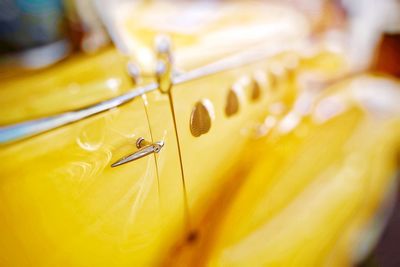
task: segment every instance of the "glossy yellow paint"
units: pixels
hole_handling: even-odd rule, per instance
[[[263,61],[246,67],[228,71],[174,87],[172,91],[185,180],[181,174],[176,135],[168,96],[159,92],[153,92],[124,106],[31,139],[2,147],[0,154],[1,162],[1,212],[4,219],[0,228],[5,232],[2,239],[2,247],[8,257],[3,259],[4,264],[10,265],[77,266],[94,265],[99,266],[120,265],[133,265],[145,266],[157,264],[174,254],[174,244],[194,228],[209,204],[208,198],[224,183],[231,172],[240,166],[244,146],[256,135],[268,109],[278,117],[283,116],[293,102],[298,91],[294,78],[298,70],[289,69],[279,55],[267,62]],[[202,99],[208,99],[213,103],[215,115],[210,133],[197,139],[190,135],[188,124],[190,113],[194,103]],[[112,162],[136,150],[134,141],[141,136],[153,141],[163,140],[166,144],[161,153],[114,169],[109,168]],[[62,74],[60,79],[52,78],[49,87],[41,88],[48,97],[38,98],[41,104],[49,106],[49,111],[58,111],[76,104],[69,101],[53,102],[53,86],[67,83]],[[239,94],[239,113],[227,119],[224,110],[229,89],[233,89]],[[19,81],[9,81],[5,89],[9,93],[13,89],[17,97],[27,92],[23,84],[30,84],[32,78],[27,77]],[[79,96],[88,83],[104,84],[105,78],[94,69],[78,92]],[[80,74],[81,69],[77,67],[74,75],[74,64],[66,62],[56,68],[72,77]],[[25,111],[16,115],[27,118],[39,116],[44,111],[38,108],[31,113]],[[254,82],[258,83],[260,90],[260,99],[251,99]],[[116,51],[110,50],[98,55],[101,59],[117,57]],[[38,73],[35,79],[46,78],[50,69]],[[130,85],[127,80],[119,90],[126,91]],[[70,97],[64,86],[58,94],[66,94],[66,100]],[[91,91],[85,101],[97,100]],[[116,72],[113,77],[123,77],[122,72]],[[28,97],[19,106],[30,102]],[[8,110],[2,110],[6,119]],[[99,87],[105,94],[108,89]]]
[[[83,54],[75,55],[49,68],[29,73],[17,73],[12,77],[0,77],[1,88],[0,93],[0,105],[2,108],[0,112],[0,125],[4,125],[55,114],[88,106],[121,94],[133,88],[130,78],[126,73],[126,66],[127,58],[123,56],[114,48],[110,47],[93,55],[87,55]]]
[[[400,84],[380,77],[362,76],[340,84],[321,94],[315,94],[310,111],[304,114],[302,99],[283,118],[269,121],[276,121],[264,138],[252,142],[248,155],[256,154],[257,158],[245,176],[233,176],[231,181],[225,184],[227,192],[219,191],[221,195],[210,209],[219,209],[217,219],[205,216],[212,230],[203,237],[207,240],[203,251],[196,253],[192,262],[201,261],[201,266],[351,266],[365,254],[364,249],[372,245],[375,238],[374,234],[384,225],[385,217],[377,214],[386,196],[395,190],[393,183],[397,167],[397,158],[400,146],[400,110],[397,103],[400,98]],[[221,203],[221,198],[224,194],[226,203]],[[235,183],[240,186],[229,186]]]
[[[323,92],[312,88],[313,83],[297,83],[311,72],[320,84],[344,76],[348,71],[344,56],[323,46],[313,48],[312,54],[302,53],[301,46],[282,52],[273,48],[286,43],[312,44],[303,41],[309,35],[309,26],[305,18],[293,10],[277,7],[267,8],[238,3],[231,9],[224,9],[223,15],[189,35],[169,29],[161,32],[151,16],[156,10],[135,14],[136,25],[125,22],[131,34],[140,40],[133,56],[145,72],[154,72],[154,58],[148,58],[154,38],[159,32],[170,33],[175,45],[177,70],[191,70],[230,54],[254,48],[257,43],[266,44],[272,51],[269,58],[176,85],[172,89],[169,96],[158,91],[151,92],[125,105],[81,121],[26,140],[0,147],[0,266],[214,266],[348,266],[361,253],[353,250],[368,230],[378,208],[386,194],[396,167],[394,160],[399,148],[399,111],[395,101],[399,99],[399,85],[386,79],[366,76],[350,80]],[[40,117],[86,106],[125,92],[133,87],[125,69],[127,60],[112,47],[93,55],[77,55],[48,69],[1,80],[0,97],[0,125]],[[151,141],[164,141],[165,145],[161,152],[113,169],[109,166],[118,159],[137,150],[135,143],[139,136]],[[211,107],[212,121],[210,131],[198,138],[190,133],[190,115],[197,101],[206,101]],[[234,90],[239,100],[238,113],[228,117],[225,110],[230,90]],[[264,24],[269,24],[256,39],[238,38],[237,33],[257,33]],[[278,25],[287,30],[269,34]],[[169,10],[168,3],[155,9]],[[259,91],[254,93],[257,84]]]
[[[158,252],[158,245],[162,236],[158,234],[160,227],[157,174],[154,159],[150,157],[113,169],[110,166],[114,161],[136,150],[135,143],[139,136],[151,139],[142,100],[138,99],[125,106],[34,138],[1,148],[0,216],[1,242],[2,256],[0,260],[2,266],[108,266],[116,264],[120,266],[147,265],[152,262],[154,253]]]
[[[201,152],[182,156],[191,157],[203,168],[197,172],[186,171],[189,187],[193,177],[201,180],[189,195],[189,199],[197,195],[201,199],[198,205],[190,206],[194,211],[192,225],[198,239],[187,243],[186,239],[178,243],[179,251],[172,260],[167,261],[165,266],[351,266],[365,255],[385,223],[385,209],[395,189],[393,180],[397,167],[397,158],[400,145],[400,111],[397,103],[400,98],[400,84],[384,77],[369,76],[365,75],[343,82],[333,88],[314,93],[311,98],[297,97],[296,102],[284,116],[280,117],[270,113],[265,121],[264,137],[246,141],[247,149],[242,149],[242,156],[232,171],[211,182],[197,173],[213,167],[210,161],[215,160],[225,151],[218,151],[207,154],[209,159],[205,164],[201,164],[205,157]],[[221,141],[209,138],[215,147],[221,148]],[[218,169],[212,176],[220,174]],[[211,185],[214,189],[206,192]]]
[[[220,186],[226,173],[240,161],[241,153],[245,144],[255,133],[256,127],[261,120],[269,99],[275,92],[269,95],[268,91],[277,90],[276,94],[283,94],[283,87],[270,88],[264,63],[254,66],[241,68],[193,81],[172,88],[172,96],[176,118],[178,135],[180,141],[183,165],[186,181],[190,210],[201,210],[203,205],[208,205],[208,196]],[[211,118],[211,127],[209,132],[199,137],[193,136],[189,130],[190,117],[195,104],[199,101],[205,101],[209,106]],[[229,91],[232,87],[239,95],[239,110],[237,114],[228,118],[225,113],[225,107]],[[260,75],[261,96],[258,101],[251,101],[251,92],[254,77]]]
[[[159,181],[158,179],[160,190],[159,195],[161,211],[161,221],[163,226],[161,230],[166,237],[162,246],[163,250],[154,257],[160,265],[165,258],[170,257],[172,248],[176,242],[176,240],[184,237],[188,230],[189,216],[187,204],[187,198],[185,186],[183,180],[179,158],[179,153],[173,119],[167,95],[156,91],[145,95],[142,97],[145,104],[151,130],[151,136],[154,142],[162,140],[165,144],[161,152],[155,155],[157,166]]]

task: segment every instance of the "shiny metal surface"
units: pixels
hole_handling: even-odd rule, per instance
[[[0,229],[7,229],[7,233],[1,233],[2,240],[9,245],[1,249],[13,260],[1,259],[0,266],[136,266],[154,266],[150,260],[155,257],[146,256],[158,242],[168,242],[171,238],[160,232],[159,204],[156,163],[153,156],[145,157],[138,161],[114,169],[109,166],[119,159],[136,151],[135,140],[141,136],[151,141],[150,130],[141,98],[137,99],[119,107],[26,140],[0,147],[1,176],[0,196],[11,203],[18,203],[19,209],[18,213],[11,212],[7,205],[0,205],[0,218],[12,218],[12,221],[1,220]],[[22,229],[24,238],[19,248],[12,245],[16,235],[11,226]],[[57,253],[50,253],[41,247],[40,243],[47,244],[57,244],[52,247],[67,252],[64,257]],[[41,229],[47,229],[47,234],[37,234]],[[43,220],[39,219],[40,214],[47,214]],[[19,190],[6,191],[11,187]],[[153,233],[157,233],[156,240]],[[104,258],[107,254],[112,256]]]
[[[298,44],[293,44],[290,46],[283,46],[272,49],[264,49],[260,46],[254,47],[249,51],[241,52],[206,65],[184,73],[177,74],[171,79],[158,79],[158,83],[151,83],[142,87],[137,88],[129,92],[94,105],[74,111],[67,112],[56,115],[5,126],[0,128],[0,144],[5,144],[34,136],[83,119],[119,106],[132,100],[136,97],[147,93],[157,89],[161,86],[165,88],[164,81],[171,86],[180,84],[221,72],[264,60],[278,53],[286,50],[290,48],[295,49]],[[166,71],[164,75],[169,75],[170,71]],[[159,48],[161,52],[167,50]],[[167,53],[169,60],[170,55]],[[165,53],[160,53],[165,56]]]
[[[150,145],[151,143],[147,141],[142,137],[139,137],[136,142],[136,146],[138,149],[142,148],[147,145]]]
[[[295,74],[307,75],[310,70],[318,71],[319,83],[334,78],[345,69],[334,64],[334,55],[321,50],[322,57],[306,56],[292,47],[285,49],[281,44],[294,44],[291,40],[274,35],[257,48],[248,44],[248,21],[241,8],[230,17],[238,26],[226,28],[217,24],[214,44],[198,43],[198,49],[183,50],[177,45],[181,39],[190,46],[203,36],[171,35],[174,41],[174,60],[169,69],[161,66],[167,82],[157,82],[153,34],[145,27],[136,34],[149,42],[150,57],[142,66],[136,58],[119,57],[115,50],[97,60],[79,59],[80,68],[73,64],[44,71],[34,79],[15,80],[2,86],[3,118],[21,108],[21,113],[0,124],[4,125],[77,110],[129,93],[142,86],[154,82],[155,87],[131,102],[113,102],[109,110],[30,139],[0,148],[0,207],[1,251],[7,257],[0,257],[0,266],[222,266],[254,266],[275,264],[281,266],[351,266],[348,253],[359,246],[357,232],[375,211],[397,161],[400,125],[397,114],[386,111],[400,99],[369,79],[362,81],[354,81],[321,90],[302,80],[298,82],[291,75],[287,58],[301,58]],[[228,118],[226,112],[229,89],[237,94],[228,110],[235,112],[235,99],[239,102],[239,112]],[[261,20],[251,32],[259,40],[259,30],[266,30]],[[111,163],[132,160],[142,158],[118,168],[111,168]],[[144,80],[134,84],[129,80],[138,74],[143,75]],[[158,147],[154,140],[169,144],[157,155]],[[196,134],[207,132],[195,138],[189,126],[192,116]],[[130,78],[125,67],[129,59],[137,65],[130,68]],[[129,15],[138,23],[143,22],[138,13]],[[35,102],[33,97],[40,97],[43,90],[48,98]],[[275,23],[271,23],[270,28],[283,35]],[[39,82],[56,76],[56,80],[45,84]],[[180,21],[189,12],[181,12],[176,18]],[[268,13],[261,11],[259,17],[269,19]],[[74,94],[68,90],[72,81],[77,85],[72,87]],[[280,18],[284,17],[280,12],[270,12]],[[158,12],[150,12],[158,17],[166,12]],[[198,113],[191,113],[198,102]],[[86,94],[86,100],[76,103]],[[159,20],[162,25],[169,20]]]
[[[135,85],[139,83],[141,79],[140,74],[140,70],[138,66],[133,62],[128,62],[127,65],[127,71],[132,80],[132,81]]]
[[[272,47],[269,46],[265,43],[261,43],[257,45],[248,48],[248,49],[223,58],[211,63],[192,70],[182,74],[177,75],[173,79],[173,84],[179,84],[201,78],[214,74],[244,66],[257,62],[261,62],[270,58],[276,55],[285,51],[294,51],[301,50],[305,45],[312,46],[312,44],[308,42],[295,42],[291,44],[284,44],[280,46]]]
[[[172,79],[173,75],[173,59],[171,51],[171,45],[170,40],[167,36],[161,35],[156,37],[156,46],[157,60],[156,73],[157,81],[159,85],[159,90],[164,93],[167,93],[172,87],[173,83]]]
[[[25,138],[33,136],[37,134],[43,133],[56,128],[84,119],[96,114],[106,111],[124,104],[145,93],[155,90],[157,86],[156,82],[114,98],[89,107],[74,111],[64,113],[57,115],[12,125],[3,127],[0,128],[0,144],[16,141]]]
[[[155,142],[154,144],[151,144],[140,147],[144,140],[143,138],[139,138],[137,144],[140,148],[139,150],[127,156],[120,159],[116,162],[111,165],[111,167],[116,167],[139,159],[151,154],[155,153],[159,153],[164,145],[164,142],[162,141]]]

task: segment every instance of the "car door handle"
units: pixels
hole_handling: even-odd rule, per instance
[[[129,162],[134,161],[151,154],[155,153],[159,153],[163,146],[164,146],[164,142],[163,141],[159,141],[154,143],[150,143],[145,140],[144,138],[140,137],[136,142],[136,146],[139,150],[120,159],[111,165],[111,167],[116,167]]]

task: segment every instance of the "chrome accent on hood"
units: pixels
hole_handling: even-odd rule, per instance
[[[151,92],[159,88],[159,84],[155,82],[146,85],[142,87],[136,88],[124,94],[96,104],[78,110],[65,112],[55,115],[0,127],[0,145],[2,145],[31,137],[86,118],[122,105],[132,100],[138,96]],[[172,85],[177,85],[214,74],[264,60],[280,52],[298,48],[304,43],[295,43],[297,44],[283,45],[273,49],[269,48],[267,49],[261,45],[252,48],[252,49],[241,52],[187,72],[179,73],[174,73],[172,80]]]

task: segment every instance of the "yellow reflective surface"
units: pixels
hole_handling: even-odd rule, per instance
[[[11,77],[0,77],[1,88],[0,93],[0,105],[2,108],[0,112],[0,125],[4,125],[18,122],[30,119],[34,119],[55,114],[85,107],[119,95],[132,88],[132,84],[128,75],[126,75],[126,65],[127,59],[118,53],[115,48],[110,47],[93,55],[84,55],[86,54],[75,55],[51,67],[30,73],[17,73]]]
[[[135,144],[137,137],[151,138],[144,107],[140,98],[124,106],[67,127],[61,128],[34,138],[1,148],[0,195],[0,221],[1,237],[0,241],[2,253],[1,262],[2,266],[108,266],[116,264],[120,266],[129,266],[133,264],[146,265],[152,264],[154,259],[153,255],[159,252],[159,245],[163,237],[160,233],[161,219],[158,178],[154,158],[150,156],[116,168],[109,167],[113,162],[137,150]]]
[[[389,191],[396,168],[395,161],[399,146],[399,110],[396,102],[399,97],[399,85],[384,77],[364,76],[353,78],[327,89],[310,90],[295,81],[307,72],[324,69],[317,61],[300,60],[296,66],[288,65],[283,54],[275,58],[175,86],[171,93],[177,131],[167,93],[152,92],[121,107],[27,140],[1,147],[0,204],[2,238],[0,244],[5,256],[0,259],[5,266],[85,266],[89,265],[148,266],[160,265],[177,266],[199,265],[220,266],[307,265],[348,266],[363,253],[354,248],[370,233],[376,214]],[[166,146],[158,153],[113,169],[109,166],[118,159],[137,150],[135,143],[139,136],[151,141],[164,141]],[[211,125],[210,131],[196,138],[190,131],[190,117],[195,103],[204,99],[210,109]],[[225,109],[231,89],[238,96],[238,111],[228,117]],[[325,75],[335,77],[340,64],[333,68],[325,68]],[[180,168],[178,142],[180,146],[184,178]]]
[[[326,94],[313,105],[310,115],[290,113],[273,128],[266,139],[256,145],[260,159],[245,180],[223,218],[223,222],[219,225],[209,264],[214,266],[351,266],[357,258],[361,246],[368,246],[367,230],[373,231],[378,229],[367,229],[368,221],[372,219],[385,195],[389,193],[394,185],[391,181],[395,178],[400,134],[399,108],[394,99],[399,99],[400,93],[398,84],[369,77],[362,77],[341,85],[332,92]],[[299,116],[296,125],[289,131],[285,131],[284,123],[286,119],[293,120],[293,116]]]
[[[176,256],[175,260],[167,262],[166,266],[350,266],[362,259],[375,242],[390,212],[390,206],[396,186],[395,179],[400,141],[400,126],[398,100],[400,96],[399,84],[384,78],[365,75],[348,80],[316,94],[310,99],[297,97],[294,105],[281,117],[268,113],[263,137],[247,141],[235,170],[210,183],[219,184],[207,193],[207,176],[201,176],[190,169],[186,172],[188,181],[197,174],[200,181],[190,197],[199,196],[201,205],[196,205],[193,226],[198,236],[191,244],[184,240],[180,244],[185,247]],[[215,143],[214,148],[219,146],[220,151],[210,153],[208,158],[200,152],[188,156],[195,162],[203,163],[201,170],[212,167],[211,162],[217,160],[223,148],[220,144],[229,143],[228,136]]]
[[[376,238],[375,225],[384,226],[384,220],[377,216],[384,202],[390,201],[400,142],[400,85],[390,78],[373,75],[355,76],[339,82],[349,71],[344,55],[303,40],[309,33],[308,21],[294,10],[274,7],[263,17],[265,9],[239,5],[224,10],[224,15],[194,30],[194,34],[185,34],[151,16],[153,12],[173,8],[166,4],[135,17],[140,23],[131,26],[132,21],[124,21],[130,33],[141,40],[133,47],[140,55],[131,54],[145,71],[153,70],[153,59],[147,57],[157,32],[169,33],[176,44],[178,70],[198,68],[217,59],[259,43],[266,43],[272,48],[291,42],[302,44],[294,49],[272,51],[270,57],[174,85],[169,94],[153,91],[126,104],[103,113],[25,140],[0,146],[0,266],[350,266],[362,257]],[[77,55],[48,69],[1,80],[0,97],[0,124],[4,125],[84,107],[134,89],[126,70],[127,57],[121,56],[115,48],[109,48],[94,55]],[[113,162],[138,150],[135,143],[140,136],[151,142],[164,141],[161,152],[115,168],[109,167]],[[201,113],[201,119],[192,119],[199,102],[207,113]],[[236,34],[247,32],[255,39],[240,39]],[[301,49],[305,44],[313,47],[311,54]],[[269,24],[258,36],[259,26]],[[237,22],[239,17],[245,21],[241,27]],[[152,77],[145,77],[145,82],[154,81]]]

